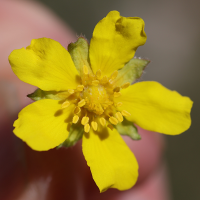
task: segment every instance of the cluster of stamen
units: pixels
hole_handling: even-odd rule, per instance
[[[91,127],[94,131],[98,131],[98,127],[99,128],[106,126],[113,130],[113,125],[117,125],[123,121],[123,116],[130,116],[130,113],[125,110],[119,112],[118,107],[122,106],[122,102],[117,102],[114,98],[121,96],[120,90],[128,87],[131,84],[128,82],[119,87],[115,87],[113,83],[117,76],[119,71],[114,71],[110,77],[102,76],[101,70],[98,70],[95,75],[91,72],[89,72],[88,67],[84,65],[81,72],[81,80],[82,84],[78,85],[76,89],[70,89],[62,94],[66,96],[66,100],[62,103],[62,109],[67,108],[71,104],[75,104],[76,106],[74,110],[74,115],[72,121],[73,124],[80,123],[84,126],[84,132],[89,132]]]

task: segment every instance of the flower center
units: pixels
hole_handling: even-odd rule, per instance
[[[93,112],[98,115],[102,115],[103,114],[105,109],[109,107],[109,106],[113,104],[109,97],[111,97],[107,92],[107,91],[103,85],[94,86],[92,85],[90,86],[86,86],[83,91],[80,95],[81,95],[81,97],[85,99],[86,103],[84,107],[90,111],[91,112]]]
[[[117,108],[123,104],[120,102],[114,103],[114,98],[121,96],[120,89],[126,88],[124,86],[118,87],[113,87],[113,80],[117,77],[118,73],[116,70],[109,78],[107,76],[101,77],[101,72],[102,71],[98,70],[95,75],[91,72],[84,65],[81,71],[81,75],[82,85],[78,85],[75,90],[71,89],[66,92],[66,99],[62,105],[63,109],[67,107],[71,104],[75,104],[76,106],[74,111],[74,115],[71,123],[78,123],[79,120],[84,127],[84,132],[89,132],[91,126],[95,132],[99,128],[97,127],[102,127],[107,126],[113,130],[113,125],[117,125],[118,123],[123,121],[123,116],[128,116],[131,114],[124,110],[120,113]],[[131,84],[127,83],[128,87]]]

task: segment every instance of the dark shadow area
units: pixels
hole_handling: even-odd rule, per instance
[[[89,139],[90,138],[90,134],[92,133],[87,133],[85,132],[83,133],[86,138]]]
[[[100,140],[104,140],[108,138],[109,136],[108,128],[107,127],[103,127],[100,131],[97,131],[93,133],[96,134],[99,138]]]
[[[57,111],[56,111],[54,115],[56,117],[61,116],[63,114],[63,110],[61,109]]]

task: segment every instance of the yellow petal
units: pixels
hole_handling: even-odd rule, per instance
[[[78,73],[75,67],[70,55],[67,50],[63,47],[58,42],[51,39],[45,38],[41,38],[39,39],[35,39],[31,41],[31,45],[26,48],[15,50],[10,54],[9,59],[12,69],[19,79],[25,82],[38,87],[43,90],[54,90],[58,91],[76,88],[78,84]]]
[[[123,67],[125,63],[132,59],[138,46],[143,45],[146,41],[146,35],[144,31],[144,22],[141,18],[135,17],[121,17],[119,12],[115,11],[111,11],[110,13],[97,24],[94,30],[92,39],[91,40],[89,53],[91,64],[92,69],[95,74],[98,69],[101,69],[103,75],[109,75],[115,70],[117,70]]]
[[[112,132],[110,129],[104,128],[101,133],[95,132],[91,129],[89,133],[85,133],[83,136],[83,144],[82,142],[83,149],[83,153],[87,162],[88,166],[90,167],[93,178],[100,190],[101,193],[109,188],[116,188],[120,190],[125,190],[130,188],[136,183],[138,175],[138,164],[133,154],[123,140],[119,134],[114,128]]]
[[[38,151],[42,151],[51,149],[57,146],[63,142],[68,137],[68,133],[67,126],[72,117],[69,115],[73,112],[74,106],[72,105],[65,109],[61,110],[61,104],[56,100],[46,99],[44,100],[40,100],[31,104],[26,107],[19,113],[19,117],[14,123],[14,128],[15,126],[14,132],[16,136],[20,138],[24,141],[33,149]]]
[[[193,102],[187,97],[182,96],[178,93],[176,91],[172,91],[166,88],[160,84],[156,82],[146,81],[148,82],[141,82],[134,84],[127,89],[121,90],[121,96],[116,99],[123,103],[121,107],[117,108],[120,110],[126,110],[132,115],[125,117],[129,120],[136,123],[141,127],[147,130],[158,132],[171,135],[174,135],[182,133],[190,127],[191,123],[190,113]]]

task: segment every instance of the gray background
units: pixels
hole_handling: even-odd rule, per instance
[[[176,90],[183,95],[188,96],[194,101],[194,106],[192,112],[192,127],[182,135],[174,137],[172,136],[166,136],[167,148],[165,154],[167,161],[169,172],[172,195],[174,200],[196,200],[200,199],[200,147],[199,143],[200,139],[198,122],[200,110],[199,77],[200,73],[199,58],[200,30],[200,1],[196,0],[169,0],[165,1],[159,0],[103,0],[99,1],[91,0],[38,0],[51,9],[67,23],[71,26],[78,35],[83,34],[90,41],[94,27],[99,20],[106,16],[107,13],[112,10],[119,10],[122,16],[137,16],[143,18],[146,24],[145,29],[148,38],[146,44],[138,49],[136,56],[148,58],[152,61],[141,80],[152,80],[157,81],[172,90]]]

